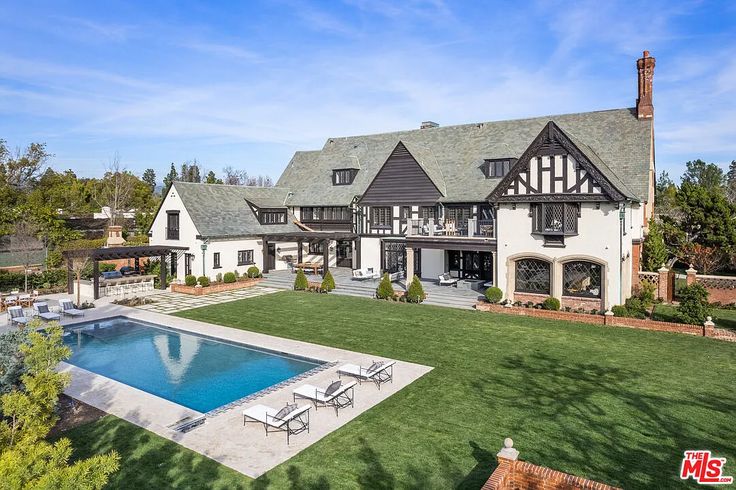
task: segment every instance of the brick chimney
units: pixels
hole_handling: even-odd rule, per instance
[[[637,118],[652,118],[654,110],[653,105],[653,96],[652,92],[653,84],[653,78],[655,63],[655,59],[649,55],[649,51],[643,51],[643,57],[637,60],[638,82],[638,96],[636,104],[637,114]]]

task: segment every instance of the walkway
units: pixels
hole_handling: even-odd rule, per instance
[[[258,285],[243,289],[210,294],[201,296],[197,296],[179,293],[167,292],[163,291],[159,293],[147,295],[154,303],[142,305],[136,307],[143,310],[166,314],[170,314],[189,309],[207,306],[270,294],[278,291],[279,289],[262,285],[262,283]]]
[[[436,281],[422,279],[422,285],[428,296],[424,303],[425,304],[466,309],[472,309],[476,303],[481,294],[472,290],[464,290],[453,287],[439,286]],[[352,272],[345,268],[331,268],[330,270],[335,280],[337,288],[331,294],[345,295],[358,297],[373,298],[379,280],[373,280],[357,281],[352,279]],[[281,270],[270,272],[264,276],[264,280],[259,285],[272,288],[291,290],[293,286],[295,275],[289,271]],[[405,290],[405,286],[403,282],[393,284],[394,290]],[[313,280],[312,276],[307,274],[308,279]]]

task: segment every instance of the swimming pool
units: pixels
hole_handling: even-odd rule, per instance
[[[68,363],[139,389],[200,412],[207,412],[320,366],[325,362],[265,350],[190,333],[125,317],[114,317],[75,325],[64,334],[64,341],[73,351]]]

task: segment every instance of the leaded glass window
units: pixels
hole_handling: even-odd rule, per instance
[[[579,214],[579,206],[575,203],[541,203],[532,205],[533,231],[535,233],[554,235],[573,235],[577,233],[577,225]]]
[[[536,259],[522,259],[516,261],[515,284],[515,291],[520,292],[550,294],[550,263]]]
[[[596,298],[601,298],[601,291],[602,267],[598,264],[585,261],[566,262],[563,266],[563,294],[567,296],[574,296]]]

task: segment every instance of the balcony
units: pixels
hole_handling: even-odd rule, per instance
[[[179,240],[179,228],[175,228],[167,227],[166,230],[166,239],[169,240]]]
[[[470,218],[457,224],[454,220],[416,219],[407,219],[405,228],[407,236],[448,237],[460,237],[486,239],[495,238],[495,220],[479,220],[475,218]]]

